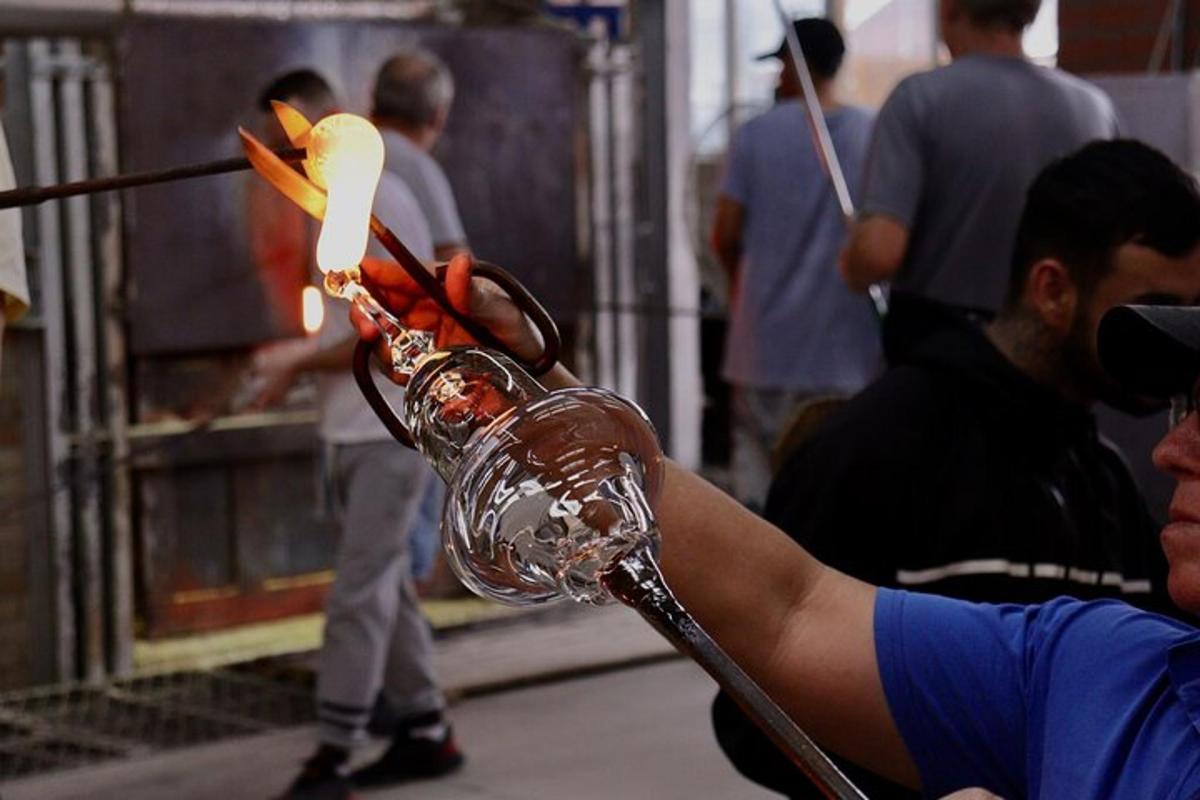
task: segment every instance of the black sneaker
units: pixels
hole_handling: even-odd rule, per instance
[[[382,787],[413,780],[436,778],[453,772],[462,766],[464,757],[455,740],[449,725],[440,740],[405,735],[396,737],[393,742],[378,760],[352,773],[350,780],[354,786],[362,788]]]
[[[285,793],[279,796],[278,800],[352,800],[354,796],[352,784],[343,767],[325,762],[315,755],[305,762],[302,771]]]

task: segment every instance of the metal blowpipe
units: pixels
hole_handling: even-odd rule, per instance
[[[86,194],[123,189],[246,170],[252,168],[249,160],[244,157],[232,158],[176,167],[45,186],[23,187],[0,192],[0,209],[37,205],[45,201]],[[294,163],[304,160],[305,154],[304,148],[289,148],[276,152],[277,156],[285,162]]]

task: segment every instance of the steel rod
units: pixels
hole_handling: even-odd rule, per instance
[[[602,579],[606,587],[617,599],[636,610],[665,638],[700,665],[733,699],[830,800],[865,800],[865,797],[803,730],[774,703],[769,697],[707,633],[674,596],[651,554],[644,549],[632,552],[605,573]]]
[[[250,163],[245,156],[163,169],[43,186],[22,187],[0,193],[0,209],[36,205],[49,200],[155,184],[240,171],[252,168]],[[303,160],[305,152],[304,148],[288,148],[275,152],[285,162],[294,163]]]

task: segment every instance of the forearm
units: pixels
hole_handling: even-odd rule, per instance
[[[352,337],[323,348],[315,348],[309,353],[299,358],[296,364],[296,372],[305,372],[347,370],[352,366],[354,349],[357,341],[357,337]]]
[[[656,512],[663,534],[663,570],[671,586],[689,608],[744,667],[765,659],[769,651],[762,643],[780,640],[791,614],[800,607],[825,569],[810,555],[769,524],[696,475],[669,461],[664,489]]]
[[[908,230],[897,221],[882,215],[871,215],[858,220],[852,226],[840,261],[841,273],[848,287],[857,292],[866,292],[872,285],[892,279],[900,269],[907,250]]]
[[[783,533],[695,475],[670,462],[657,516],[663,535],[662,568],[673,591],[710,634],[789,715],[827,747],[895,780],[915,786],[916,772],[890,716],[874,656],[874,588],[825,567]]]
[[[575,376],[560,363],[556,363],[549,371],[536,379],[545,387],[550,390],[577,387],[584,385]]]

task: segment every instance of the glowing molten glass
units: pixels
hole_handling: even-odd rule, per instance
[[[358,266],[366,251],[372,203],[384,164],[384,144],[378,130],[366,119],[352,114],[340,113],[323,118],[311,130],[307,144],[308,156],[303,164],[310,178],[327,192],[327,206],[317,245],[317,263],[322,272],[347,270]]]
[[[324,306],[321,292],[316,286],[306,286],[302,291],[302,320],[305,333],[314,334],[320,330],[324,321]]]

